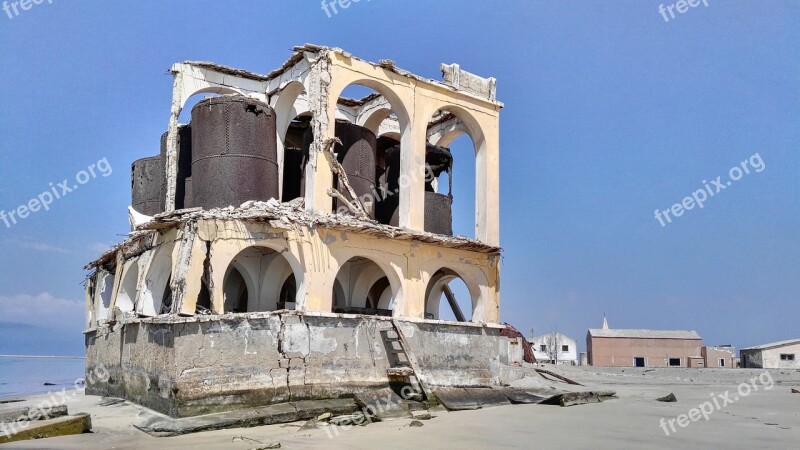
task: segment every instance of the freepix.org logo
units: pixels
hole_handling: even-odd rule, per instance
[[[3,11],[5,12],[9,19],[12,19],[19,16],[22,12],[30,10],[34,5],[39,5],[45,2],[45,0],[23,0],[9,1],[5,0],[7,1],[3,1],[2,6]],[[46,0],[48,4],[52,4],[54,0]]]

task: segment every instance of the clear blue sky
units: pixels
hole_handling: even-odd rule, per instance
[[[502,286],[502,318],[525,332],[559,330],[584,341],[587,328],[600,326],[604,312],[613,328],[696,329],[708,344],[751,345],[800,336],[797,314],[800,297],[800,56],[800,2],[710,1],[664,22],[656,0],[594,2],[362,0],[329,19],[316,0],[121,2],[55,0],[36,5],[12,18],[0,10],[0,209],[9,211],[105,157],[114,172],[94,179],[9,229],[0,221],[0,353],[82,354],[83,265],[127,232],[131,161],[155,153],[168,119],[172,84],[167,69],[178,60],[207,60],[264,73],[276,68],[289,56],[292,46],[308,42],[340,47],[368,60],[393,59],[403,68],[438,80],[440,62],[458,62],[467,71],[498,78],[498,97],[507,105],[501,114]],[[758,151],[766,168],[752,173],[663,228],[654,216],[702,187]],[[457,230],[469,230],[472,193],[462,182],[469,174],[469,139],[463,138],[453,147],[462,169],[456,174]]]

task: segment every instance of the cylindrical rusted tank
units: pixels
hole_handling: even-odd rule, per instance
[[[425,194],[425,205],[424,230],[428,232],[445,235],[453,235],[452,224],[452,197],[449,195],[426,191]]]
[[[448,194],[441,194],[434,192],[432,180],[446,170],[450,175],[449,180],[452,176],[452,156],[449,149],[432,145],[428,145],[426,149],[426,172],[418,182],[425,182],[425,208],[424,215],[425,221],[424,230],[433,233],[448,235],[452,235],[452,194],[448,185]],[[394,226],[399,226],[399,202],[400,152],[400,146],[396,146],[387,150],[386,163],[386,190],[390,193],[379,205],[379,221]]]
[[[360,197],[368,195],[372,205],[367,205],[371,217],[375,217],[375,202],[373,192],[375,188],[377,139],[374,133],[368,129],[343,120],[337,120],[335,127],[335,136],[342,141],[342,145],[336,144],[334,148],[338,160],[341,164],[356,195]],[[336,183],[337,188],[342,194],[347,195],[346,190],[343,185],[339,185],[338,179]],[[344,206],[344,203],[337,200],[334,204],[335,211]]]
[[[192,198],[193,206],[209,209],[219,207],[238,206],[249,200],[265,201],[278,196],[278,172],[276,134],[276,120],[274,110],[268,105],[260,101],[242,96],[226,96],[205,99],[192,108]]]
[[[282,197],[284,202],[290,201],[304,195],[304,184],[305,166],[307,159],[307,152],[300,148],[288,147],[284,149],[284,164]]]
[[[132,197],[132,207],[138,212],[150,216],[163,212],[165,196],[162,189],[165,184],[163,180],[165,176],[164,165],[161,156],[155,156],[144,158],[134,161],[132,165],[132,183],[131,187]]]
[[[189,208],[193,207],[192,186],[192,178],[190,177],[185,179],[184,184],[184,196],[183,198],[184,208]]]
[[[185,203],[185,180],[191,176],[192,158],[192,150],[191,129],[190,125],[179,125],[178,129],[177,142],[178,157],[177,162],[177,176],[175,194],[175,209],[182,209],[188,207]],[[168,132],[164,132],[161,137],[161,153],[162,160],[166,162],[166,153]],[[167,181],[165,175],[163,191],[166,192],[166,185]]]

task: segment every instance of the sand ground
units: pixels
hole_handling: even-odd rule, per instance
[[[587,388],[616,390],[619,398],[601,403],[567,407],[536,405],[517,405],[458,412],[439,411],[421,427],[410,427],[411,418],[334,431],[321,429],[299,430],[300,423],[208,432],[175,437],[154,438],[130,426],[141,408],[129,403],[98,407],[101,398],[78,393],[68,404],[71,412],[85,411],[92,413],[93,433],[89,434],[7,444],[1,448],[36,448],[81,449],[110,448],[191,449],[218,448],[247,450],[278,441],[284,449],[326,448],[337,449],[409,448],[415,449],[582,448],[800,448],[800,394],[791,394],[791,388],[800,389],[800,371],[770,371],[768,377],[759,370],[726,369],[607,369],[572,367],[559,367],[556,372],[586,384]],[[674,419],[675,433],[667,422],[710,400],[712,406],[715,397],[719,406],[698,421],[687,419],[688,425],[682,428]],[[657,403],[656,398],[671,393],[677,395],[678,403]],[[740,386],[741,382],[748,382],[751,392],[742,395],[749,390]],[[28,399],[34,403],[43,397],[39,396]]]

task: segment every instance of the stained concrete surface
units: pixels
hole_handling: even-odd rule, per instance
[[[564,368],[554,371],[586,384],[588,388],[616,390],[619,399],[568,408],[539,405],[515,405],[449,413],[437,410],[433,419],[424,421],[422,427],[410,427],[411,418],[371,424],[365,427],[299,430],[301,423],[215,431],[167,438],[152,437],[131,427],[139,408],[127,403],[98,408],[101,397],[79,395],[70,406],[71,410],[92,412],[94,434],[90,434],[16,443],[13,448],[51,448],[74,449],[97,448],[157,448],[176,449],[225,448],[245,450],[269,443],[280,442],[283,448],[365,448],[478,448],[731,448],[795,448],[800,440],[800,395],[791,393],[791,389],[800,386],[800,372],[771,371],[775,386],[770,390],[761,389],[709,415],[709,421],[701,419],[667,437],[660,426],[660,420],[673,418],[726,391],[735,392],[741,380],[757,376],[760,372],[719,369],[676,370],[658,373],[629,369],[624,372],[592,368]],[[679,398],[677,403],[662,403],[654,400],[671,392]]]

